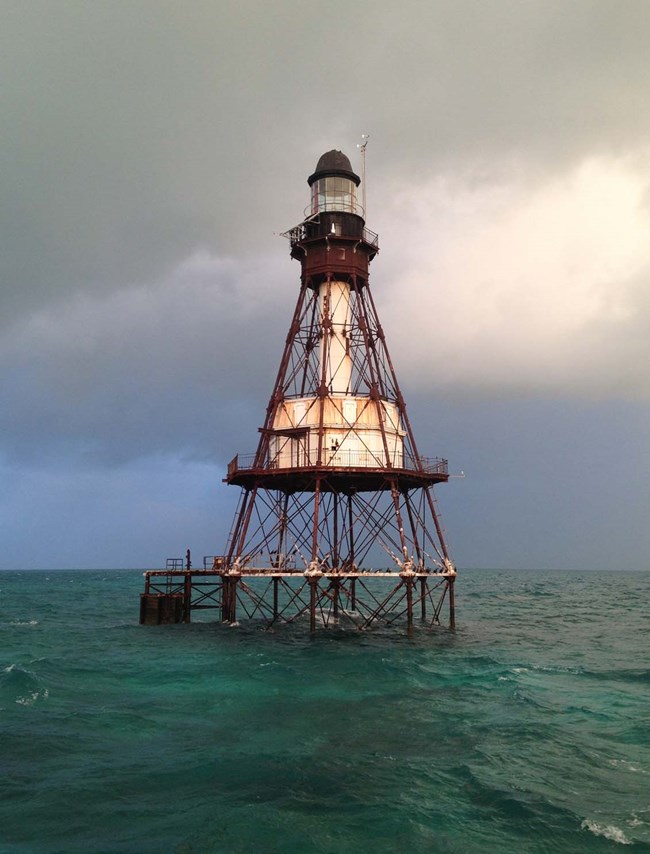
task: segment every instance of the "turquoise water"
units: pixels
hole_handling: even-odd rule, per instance
[[[0,852],[294,852],[490,852],[614,851],[627,844],[650,852],[650,573],[604,573],[467,571],[457,579],[457,630],[417,631],[410,640],[399,631],[323,631],[314,638],[297,625],[269,633],[254,627],[231,628],[207,621],[186,626],[140,627],[137,623],[142,576],[136,572],[6,572],[0,573]]]

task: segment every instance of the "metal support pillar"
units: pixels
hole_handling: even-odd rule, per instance
[[[421,578],[420,581],[421,607],[421,617],[422,621],[426,621],[426,606],[427,584],[427,578]]]
[[[183,622],[187,623],[191,623],[191,607],[192,585],[192,576],[188,570],[184,578],[183,599]],[[188,554],[189,556],[189,549]]]
[[[273,619],[277,621],[278,613],[278,593],[279,583],[280,579],[276,577],[273,580]]]
[[[228,578],[225,574],[222,577],[222,592],[221,615],[222,622],[227,622],[229,615],[229,598],[230,590]]]
[[[449,593],[449,625],[451,629],[455,629],[455,611],[454,588],[454,584],[455,580],[453,577],[448,579]]]
[[[237,576],[229,576],[228,580],[230,589],[229,594],[229,612],[228,621],[234,624],[237,620],[236,612],[237,610],[237,586],[240,576],[236,575]]]
[[[317,579],[309,579],[310,591],[310,631],[313,635],[316,631],[316,612],[317,598],[316,591],[318,583]]]
[[[406,578],[406,590],[407,612],[407,631],[410,633],[413,627],[413,580],[410,578]]]

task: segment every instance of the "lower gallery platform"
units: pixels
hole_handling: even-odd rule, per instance
[[[402,572],[359,570],[354,572],[312,571],[305,572],[247,568],[240,570],[151,570],[145,572],[145,592],[141,594],[140,623],[149,625],[166,623],[191,622],[192,611],[215,610],[222,622],[235,625],[243,621],[255,621],[269,628],[283,624],[308,623],[311,633],[321,627],[346,626],[362,630],[375,626],[391,626],[401,622],[409,632],[416,623],[426,627],[445,625],[455,628],[454,587],[456,572]]]

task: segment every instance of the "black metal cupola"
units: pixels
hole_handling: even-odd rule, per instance
[[[353,287],[362,287],[367,284],[369,263],[378,252],[378,235],[365,227],[364,211],[358,200],[357,192],[361,179],[353,170],[347,156],[340,151],[331,150],[320,157],[314,172],[307,180],[311,190],[311,203],[306,209],[303,223],[286,233],[291,243],[291,256],[301,261],[304,275],[310,277],[311,287],[318,287],[327,274],[348,277]]]

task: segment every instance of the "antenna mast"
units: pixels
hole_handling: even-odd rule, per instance
[[[366,204],[366,149],[370,135],[365,133],[360,136],[364,142],[360,144],[357,144],[357,148],[360,150],[362,163],[362,203],[364,214],[364,218],[367,219]]]

